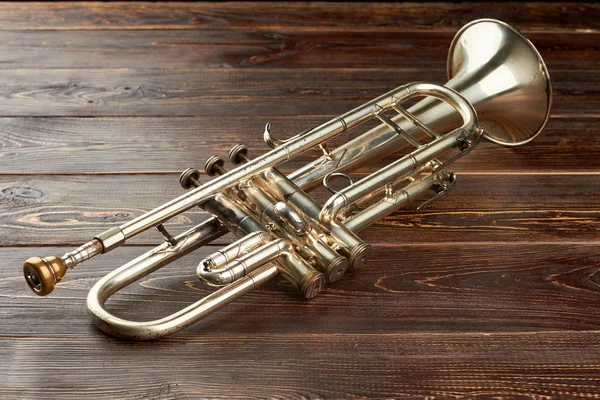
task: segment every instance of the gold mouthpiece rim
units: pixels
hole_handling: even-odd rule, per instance
[[[64,276],[66,272],[66,264],[62,258],[54,256],[44,258],[36,257],[32,257],[26,260],[23,266],[24,277],[30,288],[34,293],[40,296],[45,296],[49,294],[53,291],[54,287]]]

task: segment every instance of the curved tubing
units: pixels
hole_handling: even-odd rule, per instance
[[[540,55],[530,42],[510,26],[496,20],[478,20],[467,25],[457,34],[451,46],[448,65],[451,80],[446,85],[457,90],[478,109],[489,140],[511,146],[525,143],[537,135],[548,119],[551,99],[551,87],[547,69]],[[381,108],[389,107],[398,100],[416,95],[412,90],[413,85],[423,85],[419,90],[437,90],[437,85],[411,84],[409,88],[402,86],[324,124],[285,141],[274,139],[266,127],[265,140],[276,148],[272,151],[246,163],[244,167],[228,172],[219,179],[201,186],[129,222],[105,232],[81,248],[62,257],[62,269],[71,268],[103,251],[107,252],[123,243],[129,238],[207,200],[216,193],[232,186],[241,179],[254,175],[302,153],[306,148],[324,144],[331,138],[367,120]],[[96,284],[88,297],[88,308],[96,324],[109,333],[122,337],[148,339],[163,336],[192,323],[277,274],[277,268],[266,266],[255,270],[241,281],[216,292],[172,316],[149,322],[132,322],[113,317],[103,307],[108,297],[120,289],[215,238],[227,232],[214,217],[178,237],[178,243],[173,246],[161,245],[111,273]],[[304,190],[309,190],[330,172],[349,170],[366,162],[394,152],[406,144],[404,138],[382,124],[289,175],[289,179]],[[443,131],[450,128],[448,119],[452,114],[448,105],[430,98],[420,102],[408,110],[431,126]],[[334,226],[340,209],[345,207],[340,196],[323,212]],[[419,130],[398,116],[393,121],[402,124],[403,129],[418,138]],[[368,215],[348,222],[349,231],[362,228]],[[491,29],[500,39],[495,49],[484,34]],[[469,56],[479,54],[482,47],[493,59]],[[449,96],[461,105],[464,99],[451,91]],[[500,136],[492,134],[492,126],[501,126]],[[480,132],[464,128],[467,137]],[[489,82],[499,82],[490,93]],[[348,195],[358,188],[367,186],[357,184]],[[497,124],[485,125],[487,119]],[[48,261],[37,258],[36,263]]]
[[[88,297],[87,307],[94,323],[105,332],[118,338],[134,340],[151,340],[160,338],[185,328],[191,325],[243,295],[251,291],[279,274],[278,268],[274,265],[267,265],[259,268],[233,283],[214,292],[182,310],[160,319],[144,322],[130,321],[113,316],[104,309],[104,305],[109,296],[127,285],[124,280],[132,275],[124,269],[130,266],[126,264],[97,283],[93,288]],[[141,276],[147,275],[142,271]],[[126,275],[122,279],[120,275]],[[118,280],[118,286],[114,285]]]
[[[159,338],[180,330],[194,323],[229,303],[240,296],[253,290],[261,284],[271,279],[280,273],[275,265],[267,265],[257,269],[232,284],[214,292],[193,304],[167,317],[151,321],[143,322],[130,321],[113,316],[103,307],[110,296],[141,278],[211,241],[222,234],[224,228],[213,218],[176,237],[177,243],[174,247],[165,243],[136,258],[105,276],[92,287],[87,298],[87,309],[95,324],[101,329],[107,333],[120,338],[139,340],[150,340]]]
[[[193,304],[169,316],[156,320],[144,322],[130,321],[113,316],[104,307],[108,298],[116,292],[165,265],[202,246],[220,235],[222,228],[216,219],[211,219],[175,238],[175,246],[165,243],[133,260],[107,275],[94,285],[88,296],[87,308],[95,324],[109,334],[122,338],[140,340],[147,340],[159,338],[187,327],[246,293],[253,290],[262,283],[276,276],[279,272],[278,267],[274,265],[265,265],[268,261],[258,264],[262,266]],[[461,96],[450,90],[436,85],[417,83],[413,83],[395,90],[369,103],[369,107],[361,107],[357,109],[359,115],[345,114],[347,118],[354,121],[363,120],[381,108],[390,107],[399,99],[407,99],[419,95],[426,94],[446,100],[460,112],[466,122],[462,127],[470,133],[475,129],[477,119],[474,110]],[[349,229],[342,230],[350,245],[350,263],[357,267],[362,263],[367,247]],[[326,213],[327,207],[338,206],[340,198],[347,199],[341,192],[329,200],[320,214],[329,223],[337,213]],[[447,141],[456,139],[453,134],[463,133],[459,129],[435,141],[448,147]],[[279,249],[278,253],[283,256],[287,249]],[[360,187],[360,182],[356,185],[352,185],[349,189]],[[432,155],[426,151],[424,156]],[[333,212],[338,209],[332,207]]]
[[[104,304],[111,295],[142,277],[171,262],[222,235],[219,222],[212,218],[198,226],[212,226],[212,229],[200,229],[205,237],[197,237],[193,241],[186,232],[176,238],[177,244],[171,247],[166,243],[124,265],[106,276],[94,285],[87,298],[87,307],[94,323],[104,331],[117,337],[141,340],[155,339],[184,328],[243,294],[254,289],[259,284],[275,276],[278,272],[277,266],[260,268],[230,285],[223,288],[192,305],[170,316],[155,321],[143,322],[128,321],[114,316],[105,310]],[[296,156],[309,147],[323,143],[340,133],[369,119],[375,109],[387,106],[397,99],[405,96],[410,92],[405,86],[401,86],[339,117],[333,119],[287,142],[286,144],[223,175],[218,179],[203,185],[123,225],[105,232],[99,236],[106,252],[124,243],[127,239],[180,213],[207,200],[211,195],[229,187],[243,179]],[[296,266],[302,269],[305,263],[299,262]]]
[[[234,242],[222,249],[215,252],[202,260],[197,267],[197,276],[210,286],[221,286],[233,282],[233,273],[226,267],[229,263],[243,255],[248,253],[265,244],[271,239],[270,235],[263,231],[258,231],[249,234]]]
[[[420,146],[416,151],[410,153],[393,163],[385,167],[338,192],[327,200],[321,211],[320,218],[322,222],[335,224],[338,214],[363,196],[391,183],[399,177],[411,172],[423,164],[431,160],[444,151],[456,145],[459,138],[473,139],[477,135],[478,123],[477,115],[472,105],[465,100],[458,92],[442,86],[424,83],[412,83],[405,86],[411,93],[397,100],[398,102],[408,100],[414,97],[427,95],[445,101],[456,109],[460,114],[463,120],[462,126],[428,144]]]
[[[406,86],[401,86],[389,92],[323,124],[289,140],[284,145],[280,146],[261,156],[251,160],[239,167],[221,175],[218,179],[208,182],[122,225],[104,232],[98,236],[104,247],[105,253],[125,243],[128,239],[169,219],[196,206],[200,205],[216,194],[233,186],[237,183],[255,175],[260,172],[296,157],[307,149],[324,143],[347,130],[364,122],[372,116],[373,110],[387,106],[397,98],[404,98],[409,91]]]
[[[221,286],[230,284],[245,276],[256,269],[274,260],[284,253],[288,253],[292,251],[291,245],[282,239],[276,239],[272,241],[263,243],[262,246],[256,248],[252,251],[230,261],[223,265],[218,269],[207,271],[202,263],[197,267],[197,275],[202,279],[212,284],[216,283]]]

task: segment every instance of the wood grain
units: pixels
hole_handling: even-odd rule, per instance
[[[591,3],[188,3],[143,2],[9,3],[0,5],[0,399],[70,399],[91,398],[156,399],[210,399],[523,398],[539,400],[600,397],[599,224],[600,201],[599,68],[600,5]],[[306,302],[286,280],[275,280],[179,334],[155,343],[129,343],[107,337],[92,325],[85,312],[86,293],[100,277],[162,241],[157,232],[149,232],[69,272],[49,298],[39,299],[26,288],[20,265],[28,256],[60,255],[103,231],[141,214],[183,193],[176,179],[182,168],[200,167],[211,154],[223,155],[237,142],[248,143],[254,156],[267,150],[261,139],[264,124],[271,120],[275,136],[285,138],[323,122],[404,83],[420,79],[444,84],[446,55],[452,36],[467,22],[480,17],[498,18],[515,25],[535,43],[551,71],[554,100],[552,117],[543,133],[531,143],[513,150],[485,143],[453,166],[459,177],[455,190],[423,211],[403,210],[360,233],[374,250],[366,266],[329,285],[317,298]],[[129,319],[152,319],[174,312],[210,292],[193,274],[199,260],[232,239],[225,237],[117,293],[107,304],[111,312]],[[180,232],[207,217],[198,208],[167,223],[169,231]],[[319,154],[314,151],[282,166],[283,172],[291,172]],[[359,178],[394,159],[389,156],[354,174]],[[329,194],[317,191],[314,197],[322,204]]]
[[[276,30],[202,30],[180,31],[176,30],[90,31],[53,31],[29,32],[25,35],[17,31],[0,31],[0,69],[39,68],[171,68],[234,68],[241,69],[264,68],[386,68],[390,69],[421,68],[445,70],[448,50],[457,29],[442,32],[434,31],[419,32],[369,31],[354,30],[347,32],[298,31],[283,28]],[[533,32],[527,35],[540,52],[551,71],[591,69],[598,67],[600,31],[586,34],[571,33]]]
[[[484,3],[385,3],[381,4],[365,3],[345,3],[312,4],[305,2],[286,2],[250,7],[242,2],[204,3],[114,2],[109,5],[98,2],[55,2],[51,5],[43,3],[9,3],[0,8],[0,30],[89,30],[128,29],[134,30],[169,29],[204,29],[253,30],[291,28],[310,31],[321,30],[349,31],[362,30],[392,30],[413,32],[448,31],[453,32],[472,20],[484,17],[504,20],[518,26],[525,26],[528,31],[589,33],[598,31],[597,15],[600,10],[597,4],[554,2],[543,5],[526,3],[505,2],[496,4]]]
[[[598,243],[563,243],[557,241],[537,244],[523,243],[470,243],[375,245],[372,256],[362,270],[349,273],[338,282],[332,283],[315,299],[306,302],[286,280],[278,279],[244,297],[186,330],[183,336],[210,334],[218,336],[226,334],[417,334],[421,332],[535,332],[551,330],[587,330],[600,328],[600,311],[596,305],[600,290],[600,256],[594,250]],[[41,299],[28,291],[18,266],[29,255],[63,254],[65,247],[15,248],[6,251],[0,281],[0,296],[4,305],[0,335],[65,337],[97,334],[85,312],[85,298],[92,285],[105,274],[151,248],[142,246],[127,246],[72,270],[48,298]],[[117,315],[136,320],[145,320],[167,316],[214,290],[199,282],[194,271],[200,260],[219,248],[209,246],[137,282],[116,295],[108,303],[109,309]],[[60,326],[52,321],[61,321]]]
[[[554,241],[558,240],[597,241],[600,207],[600,176],[596,175],[493,175],[460,175],[456,188],[444,198],[420,213],[414,211],[416,204],[404,211],[397,213],[360,234],[368,242],[403,243],[407,241],[416,242]],[[135,175],[131,176],[109,175],[92,177],[78,176],[0,177],[0,227],[6,233],[0,239],[1,246],[70,244],[78,245],[89,240],[103,231],[132,219],[184,193],[179,185],[177,176]],[[181,232],[207,217],[200,208],[180,215],[169,221],[166,226],[176,232]],[[159,233],[152,231],[134,239],[129,243],[154,244],[161,242]],[[322,205],[330,194],[320,190],[315,197]]]
[[[0,116],[229,116],[283,116],[340,115],[398,86],[425,77],[432,82],[446,83],[445,73],[441,70],[403,69],[309,69],[296,70],[240,69],[171,70],[167,74],[164,70],[98,69],[25,69],[7,70],[0,72]],[[562,71],[551,71],[554,82],[553,113],[595,117],[599,115],[600,97],[596,95],[600,89],[600,78],[595,70]]]
[[[543,334],[530,333],[381,335],[195,335],[159,343],[128,343],[108,340],[91,341],[85,337],[63,337],[39,339],[15,338],[1,338],[0,356],[13,360],[13,368],[0,370],[6,378],[3,393],[25,399],[36,399],[40,391],[36,388],[43,385],[46,394],[59,399],[68,399],[78,396],[92,397],[101,394],[111,397],[166,399],[198,398],[239,399],[268,397],[289,399],[324,398],[401,398],[430,396],[448,398],[468,397],[541,398],[596,398],[600,368],[595,357],[599,350],[599,332],[551,332]],[[63,371],[61,378],[49,382],[43,379],[49,368]],[[35,357],[42,356],[39,347],[55,355],[50,362],[42,364]],[[136,368],[147,361],[150,352],[154,361],[151,371]],[[81,360],[87,367],[75,369],[71,364],[74,359]],[[15,349],[27,353],[27,357],[11,357]],[[573,356],[577,358],[576,366],[572,362]]]
[[[283,117],[261,116],[231,118],[213,117],[76,118],[66,117],[37,118],[17,117],[0,118],[0,175],[97,174],[178,174],[187,167],[202,168],[205,159],[214,154],[224,157],[235,143],[246,143],[250,148],[250,157],[257,157],[270,150],[263,141],[262,132],[267,121],[271,122],[273,134],[282,138],[289,137],[328,121],[329,116]],[[482,141],[478,148],[466,157],[453,164],[451,168],[459,174],[466,173],[556,174],[565,173],[597,174],[600,169],[600,137],[595,118],[585,117],[551,118],[543,132],[532,142],[523,147],[509,148]],[[281,170],[288,172],[296,170],[320,155],[319,150],[313,150],[281,166]],[[397,154],[371,164],[364,170],[373,171],[397,159]],[[359,132],[350,132],[331,142],[335,145],[357,136]],[[590,183],[597,182],[597,177],[589,176]]]

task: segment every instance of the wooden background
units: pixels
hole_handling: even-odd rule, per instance
[[[414,397],[599,398],[600,392],[600,252],[599,248],[600,180],[600,6],[592,4],[325,4],[3,3],[0,14],[0,399],[72,398],[189,399],[202,398],[381,398]],[[21,277],[21,264],[28,256],[62,254],[106,229],[141,214],[179,194],[178,173],[189,166],[201,167],[208,155],[223,154],[236,142],[247,142],[256,155],[267,150],[260,138],[265,121],[272,121],[274,133],[286,138],[413,79],[445,83],[445,54],[455,32],[468,21],[483,17],[499,18],[516,26],[534,42],[548,64],[555,94],[552,116],[542,136],[524,147],[509,149],[486,143],[456,165],[459,181],[453,192],[424,212],[404,211],[365,231],[362,238],[373,244],[374,254],[365,269],[331,285],[315,300],[306,302],[282,280],[251,294],[195,326],[168,339],[150,343],[121,342],[101,333],[88,320],[85,310],[86,293],[99,277],[161,241],[157,233],[148,233],[117,250],[73,270],[48,299],[32,295]],[[110,303],[111,310],[128,318],[152,318],[177,310],[208,293],[193,275],[198,260],[225,242],[221,241],[119,293]],[[177,217],[168,227],[176,233],[206,217],[199,211]],[[288,172],[307,161],[308,156],[283,167]]]

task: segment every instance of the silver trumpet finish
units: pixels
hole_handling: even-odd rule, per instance
[[[446,168],[476,147],[482,136],[498,144],[516,146],[532,140],[543,128],[549,116],[551,101],[550,79],[542,58],[532,44],[512,27],[500,21],[484,19],[470,22],[458,32],[451,45],[448,60],[449,81],[445,86],[416,82],[399,87],[319,126],[285,140],[275,138],[268,123],[263,136],[272,151],[251,160],[244,145],[235,145],[228,155],[235,168],[227,172],[223,160],[213,155],[205,164],[206,174],[218,177],[205,184],[199,182],[200,172],[194,169],[183,171],[180,184],[189,192],[129,222],[104,232],[79,248],[60,257],[29,258],[22,267],[26,280],[36,294],[47,295],[64,276],[66,271],[91,258],[120,246],[129,239],[153,227],[159,230],[165,242],[117,269],[97,282],[88,295],[87,308],[95,324],[107,333],[121,338],[144,340],[160,338],[185,328],[278,275],[288,280],[308,299],[317,296],[327,282],[340,280],[348,269],[360,269],[369,257],[371,247],[356,235],[366,227],[410,203],[417,203],[417,211],[446,194],[455,184],[456,176]],[[238,238],[235,242],[201,260],[196,273],[203,282],[220,288],[189,306],[167,317],[152,321],[139,322],[122,319],[108,312],[104,304],[114,293],[156,270],[231,231]],[[173,237],[162,225],[169,219],[196,206],[204,208],[212,217],[186,232]],[[320,148],[324,155],[287,176],[278,171],[278,165],[316,147]],[[380,124],[333,150],[328,149],[327,142],[343,132],[359,129],[369,120],[378,120]],[[348,174],[374,161],[398,153],[396,161],[355,182]],[[306,193],[322,185],[333,193],[322,206]],[[345,178],[347,185],[337,191],[330,184],[334,177]],[[425,98],[406,110],[402,104],[419,97]]]

